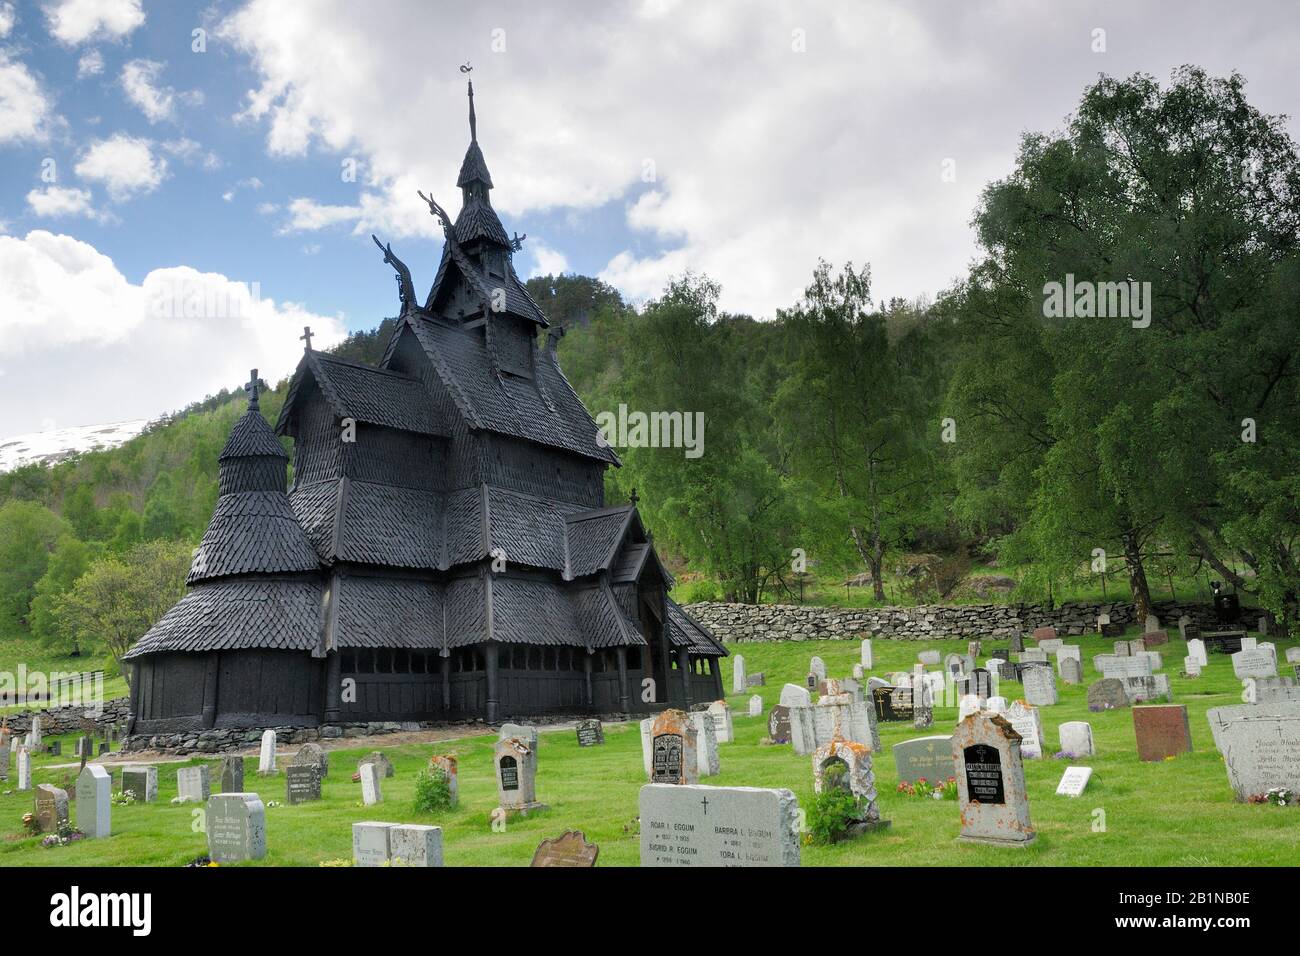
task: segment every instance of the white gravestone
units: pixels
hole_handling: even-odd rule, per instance
[[[733,657],[732,665],[733,671],[733,693],[742,693],[747,688],[745,658],[738,654]]]
[[[1186,676],[1191,677],[1199,677],[1201,674],[1202,663],[1195,655],[1189,655],[1184,658],[1183,670]]]
[[[651,774],[652,758],[652,729],[655,718],[651,717],[640,721],[639,725],[645,775],[648,780]]]
[[[263,734],[261,740],[258,775],[272,775],[277,772],[276,765],[276,732],[272,729],[267,729]]]
[[[442,867],[443,860],[442,828],[437,826],[413,824],[397,824],[389,829],[389,842],[390,862],[393,867]]]
[[[869,670],[873,668],[873,651],[871,639],[863,639],[861,642],[861,666],[865,669]]]
[[[1024,688],[1026,702],[1034,706],[1054,706],[1058,701],[1055,672],[1049,667],[1031,667],[1024,671],[1022,682]]]
[[[1067,767],[1058,785],[1056,795],[1061,796],[1078,797],[1084,792],[1092,774],[1092,768],[1079,766]]]
[[[1268,651],[1257,649],[1243,650],[1231,655],[1235,676],[1240,679],[1250,677],[1277,677],[1277,672],[1275,659]]]
[[[724,700],[718,700],[709,705],[707,712],[714,721],[716,737],[718,744],[734,742],[734,731],[733,720],[730,709]]]
[[[177,772],[178,790],[179,802],[196,802],[205,803],[210,795],[210,768],[206,765],[181,768]]]
[[[763,712],[763,700],[761,696],[757,695],[752,695],[749,700],[748,711],[748,717],[754,717],[761,716]]]
[[[799,809],[795,795],[788,789],[651,784],[640,788],[640,859],[642,867],[798,866],[800,862]]]
[[[809,672],[815,676],[815,680],[818,684],[826,679],[827,674],[826,667],[822,659],[818,656],[813,656],[810,661]]]
[[[353,850],[354,867],[382,867],[391,863],[391,832],[395,825],[391,823],[375,821],[365,821],[352,824]]]
[[[1091,725],[1084,721],[1072,721],[1063,723],[1059,726],[1060,744],[1060,750],[1077,758],[1095,755],[1094,740]]]
[[[207,805],[206,822],[209,856],[215,863],[231,863],[264,858],[266,851],[265,807],[257,793],[225,793],[211,796]]]
[[[32,790],[31,761],[29,749],[25,745],[19,747],[17,759],[18,791],[28,791]]]
[[[382,802],[381,771],[376,763],[363,763],[360,770],[363,804],[368,806]]]
[[[1012,727],[1021,737],[1020,754],[1024,759],[1041,759],[1043,755],[1043,735],[1041,717],[1038,708],[1019,700],[1011,704],[1001,716],[1011,723]]]
[[[715,721],[709,713],[696,711],[688,715],[696,731],[696,752],[698,773],[700,777],[717,775],[720,771],[720,760]]]
[[[789,707],[811,705],[811,695],[807,689],[795,684],[788,683],[783,686],[780,697],[779,705]]]
[[[111,836],[111,777],[101,765],[89,764],[79,774],[76,784],[77,825],[87,838],[101,838]]]

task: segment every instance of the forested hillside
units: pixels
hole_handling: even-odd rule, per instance
[[[1145,611],[1155,590],[1221,579],[1292,625],[1300,585],[1300,161],[1280,122],[1249,107],[1240,78],[1215,79],[1188,68],[1166,89],[1144,76],[1093,85],[1064,131],[1025,136],[1014,170],[987,187],[973,220],[983,252],[967,276],[933,302],[874,301],[867,264],[820,263],[801,298],[773,316],[733,315],[718,308],[721,290],[705,275],[679,276],[657,298],[633,310],[610,286],[583,276],[536,277],[528,289],[566,334],[559,347],[564,370],[598,422],[612,416],[623,466],[607,478],[611,502],[638,493],[641,512],[679,574],[679,599],[921,601],[981,598],[1003,574],[1000,594],[1035,600],[1122,594]],[[216,499],[216,458],[245,400],[225,390],[155,424],[123,447],[0,476],[0,628],[65,646],[139,628],[159,598],[180,593],[189,549],[200,538]],[[1078,297],[1054,312],[1048,290],[1069,283],[1116,282],[1133,295],[1124,314],[1107,313],[1098,298]],[[336,351],[360,361],[379,362],[392,321],[346,340]],[[273,423],[284,398],[282,382],[262,398],[262,411]],[[664,448],[638,412],[674,427]]]

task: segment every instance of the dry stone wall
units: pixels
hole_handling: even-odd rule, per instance
[[[753,605],[705,602],[688,605],[686,610],[725,643],[855,639],[865,637],[902,640],[934,640],[956,638],[1002,637],[1017,629],[1027,633],[1036,627],[1053,626],[1063,635],[1075,635],[1094,630],[1099,613],[1109,613],[1112,624],[1135,624],[1134,607],[1126,603],[1078,603],[1053,607],[1016,604],[950,605],[904,607],[848,608],[799,605]],[[1197,626],[1207,627],[1215,621],[1213,605],[1166,602],[1156,602],[1154,610],[1167,630],[1176,631],[1178,618],[1186,613]]]

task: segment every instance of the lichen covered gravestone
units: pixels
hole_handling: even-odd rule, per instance
[[[442,828],[438,826],[415,824],[399,824],[391,827],[389,834],[390,865],[394,867],[441,867],[443,863],[443,851]]]
[[[1088,708],[1090,712],[1099,712],[1107,710],[1128,707],[1130,702],[1123,682],[1116,678],[1103,678],[1089,686],[1087,694]]]
[[[817,748],[812,757],[815,793],[819,794],[830,788],[840,787],[856,798],[858,806],[849,828],[850,833],[855,835],[869,830],[888,826],[888,821],[881,821],[879,810],[870,748],[856,742],[835,740]]]
[[[540,741],[538,729],[532,725],[525,725],[507,722],[501,726],[498,736],[498,740],[506,740],[512,738],[518,738],[524,740],[533,751],[537,751]]]
[[[1157,761],[1191,751],[1192,745],[1186,705],[1155,705],[1134,707],[1132,712],[1139,759],[1148,762]]]
[[[640,789],[640,859],[642,867],[799,866],[800,860],[797,799],[788,789],[649,784]]]
[[[41,784],[36,787],[35,798],[35,819],[38,830],[43,833],[57,833],[61,825],[67,825],[69,821],[69,804],[68,793],[64,790],[49,784]]]
[[[450,801],[450,807],[455,808],[458,804],[458,762],[454,756],[446,755],[432,755],[429,762],[429,770],[433,773],[440,774],[446,782]]]
[[[1036,834],[1031,824],[1020,751],[1020,735],[999,715],[973,714],[960,723],[953,735],[952,746],[958,784],[961,830],[959,840],[1012,846],[1027,846],[1035,840]]]
[[[595,866],[599,853],[599,846],[586,840],[585,834],[581,831],[567,831],[557,838],[543,840],[539,845],[529,867],[544,867],[589,868]]]
[[[537,801],[535,792],[537,761],[536,752],[521,737],[497,741],[494,750],[494,761],[496,770],[499,802],[499,811],[524,815],[534,810],[543,809],[543,805]]]
[[[209,856],[214,863],[231,863],[263,858],[266,852],[265,806],[256,793],[224,793],[210,796],[207,806],[206,822]]]
[[[319,776],[323,779],[328,777],[329,761],[328,754],[320,745],[310,742],[302,745],[290,762],[290,766],[313,766],[317,768]]]
[[[305,763],[301,764],[290,764],[286,769],[286,802],[291,805],[320,800],[322,793],[322,784],[319,766],[314,763]]]
[[[363,804],[369,806],[382,802],[383,798],[382,789],[382,771],[376,763],[363,763],[359,770]]]
[[[1089,723],[1082,721],[1063,722],[1059,727],[1060,747],[1061,752],[1077,757],[1092,756],[1095,752],[1092,728]]]
[[[229,754],[221,757],[220,786],[221,792],[228,793],[239,793],[244,791],[244,760],[242,756],[234,754]]]
[[[720,771],[720,758],[715,723],[708,712],[694,712],[689,714],[696,731],[697,770],[700,777],[717,775]]]
[[[386,755],[379,751],[373,751],[358,762],[358,772],[364,764],[375,764],[379,769],[380,774],[384,778],[392,778],[395,774],[395,769],[391,761]]]
[[[689,714],[670,708],[654,719],[651,729],[651,769],[650,778],[652,783],[682,785],[695,784],[698,779],[697,729]]]

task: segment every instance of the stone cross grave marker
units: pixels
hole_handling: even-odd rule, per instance
[[[266,851],[265,806],[256,793],[223,793],[210,796],[207,806],[206,822],[209,853],[211,860],[218,863],[231,863],[264,858]]]
[[[1139,759],[1148,762],[1158,761],[1170,756],[1191,752],[1192,745],[1186,705],[1149,705],[1136,707],[1132,710]]]
[[[640,858],[642,867],[799,866],[800,860],[797,799],[789,789],[650,784],[640,788]]]
[[[111,776],[101,765],[89,764],[78,775],[76,786],[77,825],[86,838],[98,838],[111,836]]]
[[[1031,824],[1020,751],[1020,736],[1003,717],[977,713],[963,720],[957,727],[952,739],[953,756],[958,784],[961,828],[959,840],[1000,845],[1027,846],[1035,840],[1036,834]]]

